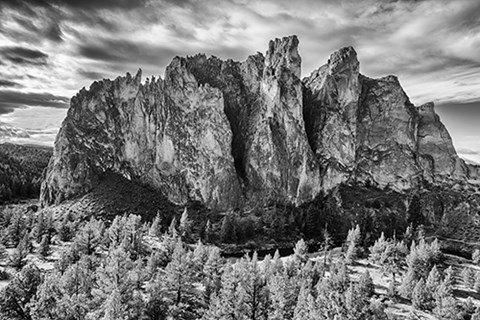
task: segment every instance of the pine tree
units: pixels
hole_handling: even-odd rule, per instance
[[[268,281],[268,286],[270,301],[268,319],[275,320],[281,320],[286,319],[286,309],[287,303],[286,294],[286,285],[288,280],[283,273],[279,272],[270,277]]]
[[[16,247],[19,243],[22,238],[24,231],[24,224],[22,218],[20,214],[14,213],[10,219],[10,223],[8,226],[6,234],[7,237],[11,246]]]
[[[428,305],[428,303],[427,299],[428,299],[424,280],[420,278],[420,280],[416,285],[413,291],[412,296],[412,303],[414,307],[415,308],[419,310],[425,310]]]
[[[417,279],[415,275],[415,271],[414,271],[413,267],[409,267],[400,287],[400,292],[402,296],[408,299],[412,299],[412,293],[417,283]]]
[[[168,229],[168,234],[173,237],[177,237],[178,233],[177,228],[177,222],[176,217],[173,217],[173,218]]]
[[[220,240],[223,242],[232,242],[236,241],[237,237],[237,233],[235,225],[232,218],[228,213],[223,219],[220,231]]]
[[[424,308],[427,310],[432,310],[435,306],[435,294],[439,292],[439,289],[442,282],[440,273],[438,271],[435,265],[430,272],[425,284],[425,291]]]
[[[85,254],[90,255],[94,253],[96,248],[101,244],[102,240],[103,227],[103,223],[99,221],[94,218],[92,218],[84,227],[80,229],[75,238],[74,242],[77,249],[81,252]]]
[[[223,267],[223,260],[220,254],[220,250],[216,247],[209,247],[208,250],[208,256],[207,260],[203,266],[203,283],[205,288],[204,295],[204,299],[206,303],[208,303],[212,294],[218,294],[221,284],[221,274]]]
[[[58,221],[57,226],[57,233],[61,241],[67,242],[65,241],[70,241],[72,236],[70,227],[68,223],[69,222],[67,217],[66,216],[64,217]]]
[[[42,241],[43,235],[45,232],[45,221],[43,213],[41,211],[37,218],[34,229],[32,231],[32,235],[38,244],[39,243]]]
[[[361,294],[364,296],[369,298],[372,297],[375,292],[375,289],[373,281],[370,274],[368,270],[366,270],[361,276],[358,283],[358,288]]]
[[[370,248],[370,253],[369,260],[373,263],[377,264],[381,264],[383,263],[382,258],[382,256],[386,249],[387,245],[388,244],[386,240],[383,232],[382,231],[380,238],[375,241],[373,246],[371,247]]]
[[[389,282],[389,286],[387,290],[387,295],[391,300],[395,299],[395,298],[397,294],[396,287],[395,288],[395,283],[392,278],[392,280]]]
[[[473,275],[472,270],[468,267],[464,267],[460,275],[461,275],[463,285],[467,288],[473,288],[474,281],[473,280]]]
[[[166,275],[164,280],[165,288],[169,301],[170,300],[168,314],[174,318],[180,318],[193,316],[190,311],[185,309],[184,306],[187,305],[193,306],[201,299],[199,299],[197,290],[192,285],[195,278],[195,272],[193,266],[193,254],[186,251],[181,240],[178,240],[172,256],[172,259],[165,269],[165,273]]]
[[[159,212],[158,212],[149,230],[149,235],[153,237],[160,237],[162,234],[162,218]]]
[[[475,249],[473,253],[472,254],[472,259],[473,263],[477,264],[478,266],[480,263],[480,251],[479,249]]]
[[[480,271],[476,271],[474,274],[474,282],[473,289],[478,293],[480,293]]]
[[[238,300],[241,305],[245,316],[250,319],[256,319],[261,318],[261,316],[267,314],[268,310],[266,291],[266,282],[262,273],[258,265],[258,259],[256,251],[250,260],[247,256],[241,260],[238,266],[241,277],[241,280],[238,292],[239,294]]]
[[[293,320],[313,320],[317,319],[312,315],[315,310],[314,301],[309,289],[305,284],[301,286],[296,306],[295,305]]]
[[[206,242],[209,243],[213,242],[214,238],[214,232],[213,227],[210,221],[211,220],[208,220],[205,227],[204,236]]]
[[[4,245],[2,244],[0,244],[0,262],[6,260],[8,257],[8,253]]]
[[[180,233],[183,238],[186,238],[190,236],[191,234],[192,223],[188,215],[188,212],[186,207],[185,207],[180,220],[180,226],[179,224]]]
[[[358,257],[358,249],[357,247],[359,243],[361,234],[360,233],[360,228],[358,224],[357,224],[355,228],[356,229],[353,229],[349,230],[347,237],[346,243],[347,245],[347,249],[345,257],[345,261],[349,264],[353,263]]]
[[[121,247],[110,250],[104,262],[97,271],[97,286],[92,292],[94,299],[99,305],[91,311],[89,317],[94,317],[100,319],[112,319],[119,314],[125,315],[129,314],[129,319],[135,318],[140,316],[143,303],[140,297],[137,281],[137,276],[138,270],[135,270],[135,265],[126,251]],[[120,319],[126,318],[121,316]]]
[[[215,320],[219,319],[224,320],[229,320],[242,319],[243,315],[239,304],[237,290],[239,282],[239,276],[235,269],[231,265],[227,265],[221,279],[221,288],[218,296],[213,294],[209,308],[202,319],[207,320]]]
[[[38,287],[42,282],[41,271],[33,264],[29,264],[23,268],[19,274],[3,289],[0,292],[0,319],[30,319],[30,310],[31,306],[29,303],[31,299],[35,296]]]
[[[297,241],[297,242],[294,249],[294,258],[297,262],[302,264],[307,262],[307,257],[308,249],[306,244],[304,240],[302,239],[301,239]]]
[[[50,243],[49,236],[47,235],[43,235],[42,240],[38,248],[38,253],[43,257],[45,257],[49,255],[50,249]]]
[[[437,300],[436,306],[433,310],[433,314],[435,315],[437,319],[442,320],[459,320],[463,319],[463,318],[457,309],[456,299],[452,296],[446,296]]]

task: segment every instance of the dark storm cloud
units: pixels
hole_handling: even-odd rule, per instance
[[[8,80],[0,79],[0,87],[22,87],[22,85],[16,82]]]
[[[85,9],[102,9],[115,8],[132,9],[144,6],[147,2],[147,0],[70,0],[66,1],[62,0],[3,0],[3,3],[15,7],[21,7],[27,5],[46,7],[58,6],[63,7],[69,7]]]
[[[59,42],[63,41],[63,33],[61,29],[62,12],[58,8],[54,7],[46,1],[38,0],[25,1],[3,0],[0,4],[0,30],[3,34],[8,36],[16,41],[23,41],[33,43],[37,43],[47,39],[55,42]],[[10,16],[14,24],[6,24],[2,21]]]
[[[158,45],[152,45],[128,40],[108,39],[101,39],[95,43],[81,44],[78,47],[78,53],[82,56],[94,60],[106,61],[111,63],[120,62],[133,62],[137,61],[141,63],[152,64],[165,64],[179,51]]]
[[[82,70],[77,70],[77,73],[83,77],[90,80],[95,80],[102,79],[104,78],[104,74],[99,72],[93,71],[89,71],[81,69]]]
[[[48,55],[41,51],[35,49],[31,49],[23,47],[0,47],[0,55],[3,60],[7,60],[15,64],[45,65],[48,63]]]
[[[64,108],[68,108],[69,98],[60,96],[56,96],[48,93],[28,93],[16,91],[8,90],[0,90],[0,114],[8,113],[14,111],[14,109],[23,107],[28,106],[40,106],[45,107]]]

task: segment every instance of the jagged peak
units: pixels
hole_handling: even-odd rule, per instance
[[[349,47],[344,47],[332,53],[327,63],[331,65],[332,69],[334,69],[341,65],[349,64],[353,64],[358,66],[359,62],[357,58],[357,54],[355,50],[352,46],[347,46]]]
[[[270,41],[266,55],[265,62],[266,67],[270,67],[275,70],[280,68],[284,66],[288,69],[295,75],[300,79],[301,73],[301,58],[298,52],[298,46],[299,42],[296,35],[292,35],[287,37],[279,38]]]
[[[430,112],[435,113],[434,108],[435,107],[434,102],[428,102],[418,107],[421,112]]]

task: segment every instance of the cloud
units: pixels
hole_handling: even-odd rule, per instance
[[[17,65],[21,64],[42,65],[46,65],[48,62],[48,54],[41,51],[35,49],[31,49],[23,47],[0,47],[0,54],[3,60],[7,60]]]
[[[0,87],[23,87],[20,84],[14,81],[6,80],[4,79],[0,79]]]
[[[10,113],[11,112],[18,108],[29,106],[51,107],[58,108],[67,108],[68,106],[69,99],[65,97],[60,96],[56,96],[48,93],[29,93],[7,90],[0,90],[0,114]]]

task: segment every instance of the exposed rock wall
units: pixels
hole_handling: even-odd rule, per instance
[[[116,172],[131,180],[160,190],[170,201],[180,204],[195,200],[213,209],[222,210],[271,201],[298,205],[311,201],[323,191],[327,192],[343,182],[356,181],[401,191],[416,188],[423,179],[433,182],[446,178],[463,179],[477,173],[468,169],[456,153],[448,133],[431,106],[413,107],[395,76],[373,79],[360,75],[357,55],[353,47],[343,48],[331,55],[328,63],[301,81],[301,59],[298,53],[298,39],[293,36],[271,41],[265,56],[259,53],[239,62],[200,55],[184,58],[176,57],[166,69],[164,79],[141,81],[141,74],[94,82],[88,90],[82,89],[72,100],[68,114],[57,137],[53,156],[50,162],[41,191],[42,205],[57,203],[90,191],[105,173]]]

